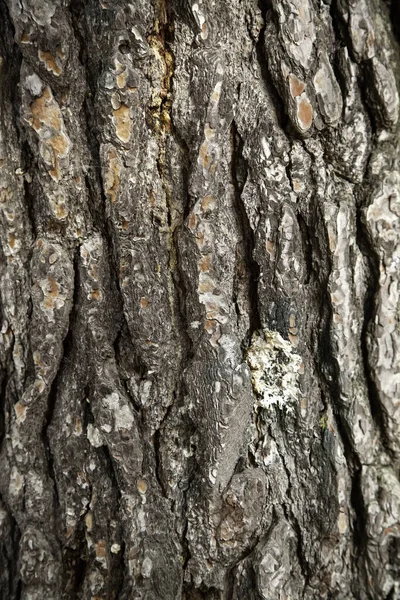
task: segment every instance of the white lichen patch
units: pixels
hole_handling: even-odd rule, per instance
[[[257,397],[257,406],[268,409],[273,406],[277,406],[288,411],[293,411],[293,405],[298,402],[301,396],[299,380],[302,363],[301,357],[293,351],[292,344],[275,331],[265,330],[263,334],[256,332],[253,336],[251,345],[247,353],[247,361],[250,367],[253,387]]]
[[[115,427],[117,430],[126,429],[131,429],[134,422],[134,418],[132,410],[129,405],[123,403],[123,399],[115,392],[114,392],[109,395],[105,397],[103,401],[105,406],[113,413],[115,421]],[[110,430],[108,433],[111,432],[111,427]],[[104,426],[101,427],[104,429]]]
[[[22,490],[24,486],[24,477],[18,471],[17,467],[13,466],[11,471],[9,491],[11,496],[15,498],[19,495]]]
[[[150,578],[153,567],[153,563],[149,557],[145,557],[142,564],[141,568],[141,572],[142,576],[143,577],[147,579]]]
[[[102,436],[98,429],[96,428],[91,424],[89,424],[87,430],[87,437],[91,445],[96,448],[100,447],[105,444],[104,443]]]

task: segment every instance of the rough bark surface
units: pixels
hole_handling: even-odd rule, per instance
[[[0,0],[0,281],[1,285],[0,530],[0,597],[9,600],[92,599],[195,600],[400,599],[400,294],[399,7],[392,0],[79,0]]]

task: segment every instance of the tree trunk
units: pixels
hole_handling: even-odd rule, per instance
[[[195,600],[400,599],[400,294],[399,7],[393,0],[173,0],[0,0],[1,20],[0,154],[1,402],[0,431],[0,597],[6,600],[96,599]]]

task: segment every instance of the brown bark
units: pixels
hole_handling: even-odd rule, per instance
[[[80,599],[195,600],[400,599],[400,436],[399,271],[400,255],[399,51],[400,13],[394,0],[136,0],[0,0],[1,58],[0,115],[0,386],[0,597],[6,600]]]

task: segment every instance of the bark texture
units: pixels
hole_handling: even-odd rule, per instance
[[[1,284],[0,549],[0,597],[9,600],[195,600],[400,599],[400,334],[399,275],[400,253],[399,48],[400,10],[393,0],[35,0],[0,0],[0,280]]]

